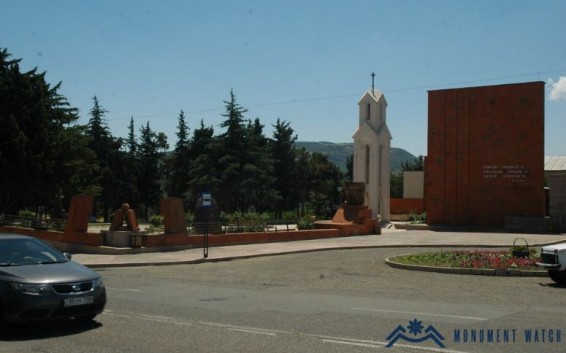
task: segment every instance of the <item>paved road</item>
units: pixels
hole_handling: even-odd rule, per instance
[[[0,345],[0,352],[318,352],[436,352],[439,348],[435,342],[412,343],[400,340],[390,349],[384,346],[390,342],[386,338],[398,325],[406,326],[415,319],[421,322],[423,329],[431,325],[444,337],[443,342],[451,352],[562,352],[564,347],[563,338],[558,344],[558,331],[566,330],[566,288],[557,287],[547,278],[465,276],[400,270],[384,265],[385,257],[397,254],[431,249],[390,248],[343,250],[295,254],[192,265],[152,266],[100,269],[108,286],[109,300],[107,309],[93,325],[79,326],[73,325],[21,328],[4,337]],[[539,329],[537,343],[525,343],[525,330]],[[481,331],[486,341],[490,331],[499,342],[479,342]],[[470,342],[472,335],[476,335],[476,342]]]

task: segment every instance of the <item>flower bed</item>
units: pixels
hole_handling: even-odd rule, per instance
[[[512,251],[498,250],[456,250],[452,251],[443,251],[428,253],[422,253],[398,256],[392,259],[396,262],[403,264],[457,268],[492,269],[500,269],[505,270],[509,269],[528,270],[541,270],[536,266],[536,262],[540,260],[540,253],[535,250],[531,250],[528,257],[519,257],[513,256]]]

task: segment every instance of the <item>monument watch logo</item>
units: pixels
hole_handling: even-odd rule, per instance
[[[385,339],[390,342],[385,347],[390,348],[400,339],[413,343],[419,343],[431,340],[437,344],[440,348],[445,348],[445,345],[441,342],[446,339],[431,325],[427,326],[426,330],[421,321],[415,319],[409,322],[408,326],[405,327],[400,325],[390,334]]]

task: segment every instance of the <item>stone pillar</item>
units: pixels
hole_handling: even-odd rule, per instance
[[[88,224],[89,218],[93,208],[93,195],[73,195],[71,201],[65,229],[65,233],[78,232],[82,232],[86,233],[88,230]]]
[[[164,219],[164,230],[165,234],[170,234],[187,233],[187,224],[183,207],[182,199],[178,198],[165,198],[161,200],[160,209]]]

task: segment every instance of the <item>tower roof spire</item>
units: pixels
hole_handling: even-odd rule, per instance
[[[375,76],[376,76],[374,72],[373,71],[371,75],[372,79],[372,94],[374,94],[374,82]]]

